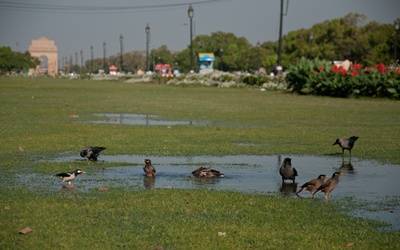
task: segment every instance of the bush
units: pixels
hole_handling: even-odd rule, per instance
[[[340,66],[332,65],[326,61],[301,59],[297,65],[290,67],[286,79],[288,83],[288,89],[294,92],[305,94],[310,94],[339,97],[358,96],[387,97],[400,99],[400,72],[399,68],[388,68],[383,64],[379,64],[372,67],[364,67],[359,64],[355,64],[348,70]]]
[[[259,75],[245,75],[239,80],[247,85],[256,86],[261,86],[269,81],[269,78],[267,76]]]

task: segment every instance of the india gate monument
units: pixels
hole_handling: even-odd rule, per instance
[[[34,57],[38,58],[40,61],[40,65],[37,66],[35,73],[40,75],[47,74],[51,76],[54,76],[58,74],[58,51],[54,40],[51,40],[46,37],[41,37],[32,41],[28,49],[29,53]]]

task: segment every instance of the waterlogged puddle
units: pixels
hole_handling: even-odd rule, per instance
[[[90,121],[90,123],[99,124],[116,124],[125,125],[148,126],[175,126],[179,125],[184,126],[207,126],[210,122],[202,121],[180,120],[169,120],[163,119],[158,116],[146,114],[110,113],[96,113],[95,116],[101,118],[100,120]]]
[[[86,174],[79,177],[75,183],[76,189],[83,191],[94,189],[104,186],[111,187],[138,188],[180,188],[187,189],[204,188],[218,190],[238,191],[245,193],[277,194],[295,196],[294,192],[305,182],[322,174],[330,175],[334,172],[339,170],[342,174],[340,178],[340,182],[332,196],[334,201],[351,198],[356,201],[375,206],[373,210],[362,207],[354,207],[350,204],[345,205],[353,211],[351,215],[381,220],[391,224],[390,230],[400,230],[400,184],[397,180],[400,176],[400,166],[381,164],[374,161],[369,161],[354,159],[351,164],[347,163],[343,164],[341,157],[293,156],[260,156],[246,155],[224,156],[220,157],[216,156],[170,157],[135,155],[101,155],[99,160],[108,163],[115,163],[117,167],[101,168],[96,169],[96,163],[90,163]],[[35,173],[19,175],[20,182],[27,183],[32,187],[41,189],[60,190],[61,185],[59,180],[52,176],[40,176]],[[288,184],[282,185],[278,169],[284,157],[291,157],[293,166],[298,170],[299,174],[295,184]],[[212,167],[224,173],[226,178],[210,179],[205,180],[192,177],[191,172],[198,167],[204,165]],[[157,178],[148,178],[143,176],[143,162],[145,158],[150,158],[157,171]],[[62,156],[53,160],[57,162],[72,162],[82,161],[77,155],[72,156]],[[385,200],[397,200],[388,205]],[[302,197],[309,197],[309,193],[303,192]],[[322,199],[323,195],[319,194],[317,198]]]

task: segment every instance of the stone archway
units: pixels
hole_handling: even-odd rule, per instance
[[[48,72],[48,59],[46,55],[41,55],[39,58],[40,62],[39,67],[38,69],[40,74],[47,74]]]
[[[51,40],[46,37],[41,37],[35,40],[32,40],[28,50],[32,57],[37,57],[40,61],[40,65],[37,66],[36,71],[37,74],[47,74],[53,76],[58,75],[58,51],[54,40]]]

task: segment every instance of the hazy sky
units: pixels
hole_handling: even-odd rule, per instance
[[[96,0],[0,0],[0,45],[6,45],[16,49],[16,42],[20,51],[26,51],[32,39],[45,36],[55,40],[59,50],[59,56],[69,56],[83,49],[86,60],[89,56],[89,46],[94,45],[95,57],[102,57],[102,41],[107,42],[107,55],[116,54],[119,50],[119,35],[123,34],[125,51],[145,49],[145,26],[148,22],[151,27],[151,47],[155,48],[165,43],[171,50],[178,50],[187,46],[189,41],[189,31],[187,11],[187,5],[179,7],[155,9],[126,10],[115,12],[100,12],[58,11],[4,8],[4,4],[13,3],[39,4],[43,6],[50,5],[89,6],[133,6],[196,2],[200,0],[116,0],[110,1]],[[280,0],[226,0],[213,3],[194,5],[195,34],[209,34],[216,31],[232,32],[239,36],[244,36],[253,44],[270,40],[277,40],[278,32]],[[314,24],[325,20],[343,16],[351,11],[367,15],[369,19],[384,23],[392,23],[394,19],[400,16],[400,0],[289,0],[288,14],[284,20],[284,33],[301,28],[309,28]]]

